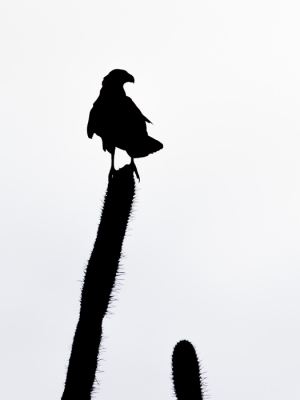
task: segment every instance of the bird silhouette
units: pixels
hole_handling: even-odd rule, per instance
[[[145,157],[162,149],[164,145],[148,135],[146,123],[152,123],[149,119],[145,117],[129,96],[126,96],[123,86],[126,82],[130,82],[134,83],[134,77],[124,70],[116,69],[110,72],[103,80],[99,96],[94,103],[89,115],[87,130],[88,137],[92,138],[95,133],[102,138],[103,150],[111,153],[111,168],[109,174],[109,180],[113,177],[115,170],[114,163],[115,147],[125,150],[131,158],[131,164],[138,179],[140,179],[136,166],[134,162],[134,158]]]

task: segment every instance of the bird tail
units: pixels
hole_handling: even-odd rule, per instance
[[[145,137],[141,141],[135,142],[133,146],[130,146],[130,148],[126,150],[130,157],[135,158],[140,158],[145,157],[158,151],[162,149],[163,148],[163,144],[157,140],[149,136]]]
[[[148,144],[149,154],[154,153],[162,149],[163,148],[163,144],[157,140],[149,136],[148,137]]]

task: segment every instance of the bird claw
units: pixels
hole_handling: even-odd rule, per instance
[[[140,183],[140,177],[136,166],[134,162],[131,162],[131,166],[133,170],[134,173],[139,181]],[[109,182],[112,178],[113,180],[114,175],[116,171],[114,167],[111,167],[108,177]]]
[[[111,167],[108,177],[109,182],[113,177],[115,172],[116,171],[114,167]]]
[[[136,166],[134,162],[132,160],[131,165],[133,169],[133,173],[134,172],[136,176],[140,183],[140,177]]]

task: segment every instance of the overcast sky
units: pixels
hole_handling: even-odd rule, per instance
[[[195,0],[175,1],[101,0],[69,1],[5,0],[0,9],[1,153],[0,157],[1,189],[0,352],[0,397],[4,400],[53,400],[61,397],[74,332],[78,317],[81,281],[95,238],[110,165],[110,155],[103,152],[100,137],[88,139],[86,133],[88,113],[99,92],[103,77],[114,68],[124,68],[135,77],[135,84],[125,84],[127,93],[154,124],[148,133],[165,144],[162,151],[136,162],[140,175],[133,219],[125,241],[122,268],[125,273],[110,316],[105,321],[105,349],[100,366],[98,400],[165,400],[173,398],[171,380],[171,353],[177,341],[187,339],[194,344],[207,378],[208,393],[213,400],[292,400],[300,398],[299,376],[300,370],[300,270],[300,120],[299,116],[300,70],[300,6],[297,0]],[[120,150],[116,155],[119,167],[128,161]]]

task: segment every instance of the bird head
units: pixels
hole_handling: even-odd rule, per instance
[[[119,69],[114,69],[106,76],[104,78],[102,82],[102,86],[118,86],[123,86],[126,82],[130,82],[134,83],[134,77],[127,72],[127,71]]]

